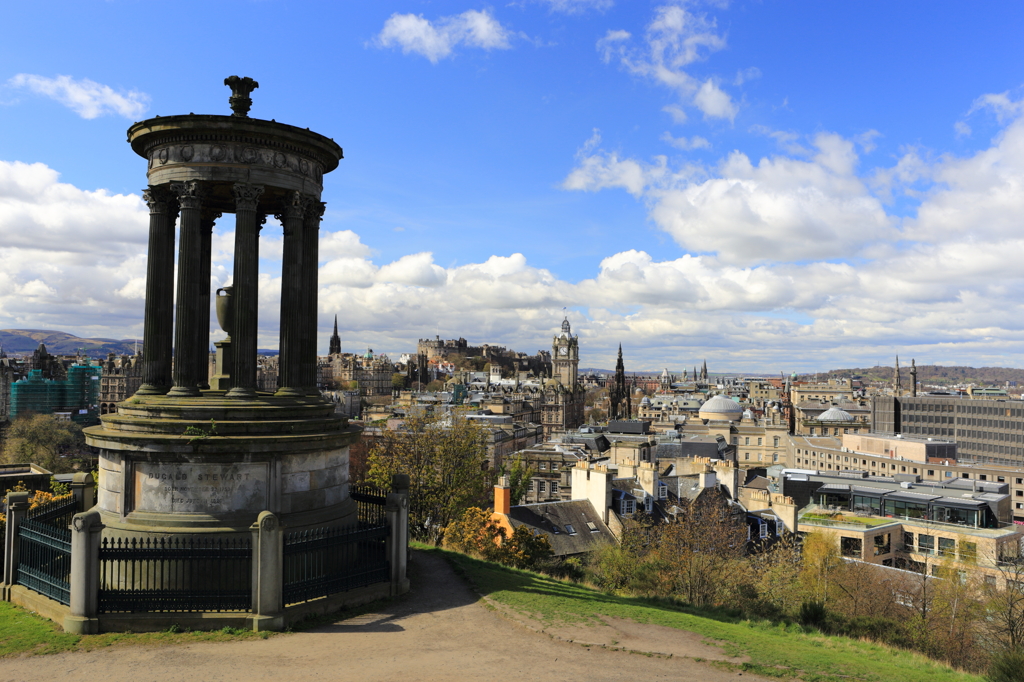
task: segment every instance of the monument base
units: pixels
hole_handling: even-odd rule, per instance
[[[136,396],[120,404],[117,413],[102,416],[101,425],[85,429],[87,443],[99,449],[98,507],[103,518],[105,537],[191,533],[238,535],[247,534],[261,511],[272,511],[289,530],[355,523],[356,508],[348,493],[348,446],[359,438],[360,430],[333,414],[333,404],[316,397],[283,398],[261,393],[251,400],[226,399],[222,391],[208,390],[198,398],[178,399],[171,396]]]

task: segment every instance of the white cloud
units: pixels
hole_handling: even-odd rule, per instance
[[[461,45],[489,50],[496,49],[509,49],[512,34],[505,28],[487,11],[469,10],[458,15],[443,17],[432,23],[421,15],[394,13],[387,19],[382,30],[376,38],[377,45],[384,48],[399,46],[404,54],[416,53],[435,63],[452,55],[455,48]]]
[[[567,14],[580,14],[590,10],[605,11],[614,5],[614,0],[539,0],[542,4],[546,4],[554,12],[559,12]]]
[[[111,113],[133,120],[140,118],[147,109],[150,97],[144,93],[135,90],[117,91],[110,87],[88,79],[75,79],[69,76],[61,75],[52,78],[31,74],[18,74],[8,80],[8,85],[17,88],[25,88],[37,94],[43,95],[55,100],[86,119],[92,119]]]
[[[1024,206],[1024,118],[1011,119],[988,147],[966,157],[935,156],[912,150],[884,173],[895,193],[910,181],[922,186],[918,208],[908,220],[889,216],[865,177],[879,169],[858,170],[863,142],[824,132],[805,141],[802,153],[753,159],[738,151],[726,155],[714,165],[673,167],[665,159],[643,162],[603,149],[597,132],[581,149],[580,162],[565,186],[589,191],[612,187],[630,191],[647,206],[652,221],[692,252],[680,254],[626,249],[603,255],[581,281],[570,282],[534,264],[522,253],[490,256],[481,262],[441,267],[430,252],[412,253],[382,264],[355,233],[325,225],[321,240],[320,313],[322,351],[337,312],[344,350],[411,351],[417,338],[464,336],[474,343],[497,343],[530,352],[549,346],[565,305],[580,337],[583,364],[611,368],[618,341],[624,343],[628,369],[683,368],[707,357],[711,368],[741,371],[816,370],[890,360],[896,351],[929,362],[1020,366],[1024,358],[1024,318],[1017,313],[1024,295],[1024,232],[1020,229]],[[141,334],[145,272],[146,209],[138,197],[83,190],[59,182],[57,173],[43,165],[0,163],[0,328],[49,328],[124,338]],[[260,348],[277,346],[280,273],[260,273]],[[217,232],[214,241],[214,283],[220,286],[230,269],[231,232]],[[263,237],[273,241],[279,234],[268,224]]]
[[[623,30],[611,30],[597,42],[597,48],[606,64],[616,58],[628,72],[649,79],[676,92],[682,104],[696,107],[707,118],[734,120],[739,110],[730,95],[723,90],[713,78],[697,79],[685,69],[693,63],[704,60],[712,53],[725,48],[725,38],[718,33],[715,20],[689,11],[683,6],[669,5],[656,8],[654,18],[646,28],[643,47],[635,47],[630,43],[631,35]],[[667,109],[679,123],[685,119],[681,109]],[[752,67],[740,73],[746,79],[754,77],[758,70]]]
[[[662,140],[675,147],[684,151],[700,149],[710,149],[711,145],[709,141],[705,138],[700,136],[694,136],[690,138],[682,137],[677,138],[672,136],[669,132],[665,132],[661,137]]]
[[[963,121],[956,121],[954,124],[954,130],[958,138],[963,137],[968,137],[972,134],[972,130],[970,126]]]

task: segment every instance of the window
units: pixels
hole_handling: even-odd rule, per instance
[[[918,537],[918,547],[920,552],[926,554],[930,554],[934,553],[935,545],[935,537],[930,535],[920,534]]]
[[[750,443],[750,437],[745,437],[744,443],[745,445],[749,445]]]
[[[543,481],[538,481],[537,484],[537,489],[538,493],[542,493],[546,492],[546,483]]]
[[[777,448],[779,445],[780,438],[776,435],[773,439],[773,447]]]
[[[661,484],[658,491],[659,495],[659,499],[663,500],[667,498],[668,489],[666,485]]]
[[[1002,483],[1006,482],[1005,481],[1005,477],[1003,476],[997,476],[997,482]]]
[[[987,480],[987,475],[985,474],[980,474],[979,477],[980,480],[985,481]]]
[[[597,528],[597,527],[593,522],[588,521],[586,524],[588,528],[592,533],[596,533],[601,531]]]
[[[914,547],[914,533],[905,531],[903,533],[903,539],[904,551],[913,551]]]
[[[759,437],[757,439],[757,445],[762,445],[762,439],[763,438]]]
[[[964,541],[959,542],[959,549],[960,559],[971,563],[975,562],[977,558],[977,543],[975,543]]]
[[[546,471],[547,469],[547,462],[540,462],[538,466],[538,467],[540,471]]]
[[[551,482],[550,485],[550,493],[553,495],[557,495],[559,492],[559,484],[555,482]]]
[[[890,534],[886,533],[886,534],[877,535],[874,539],[874,555],[877,556],[889,553],[891,549],[890,540]]]
[[[556,534],[560,534],[561,532],[559,526],[553,524],[552,529],[553,527],[553,533]]]
[[[635,513],[635,502],[632,500],[623,500],[621,506],[622,512],[624,515],[631,514]]]
[[[843,537],[840,539],[841,551],[842,556],[844,556],[860,558],[862,553],[862,538]]]
[[[969,479],[970,477],[968,473],[962,473],[961,476],[961,478],[965,479]]]
[[[954,539],[948,538],[942,538],[940,537],[938,541],[939,543],[939,555],[944,556],[949,556],[951,557],[955,555],[955,547],[956,543]]]
[[[571,535],[577,534],[572,524],[565,524],[565,528],[567,533]]]

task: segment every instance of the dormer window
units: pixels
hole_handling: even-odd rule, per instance
[[[577,533],[576,532],[572,524],[565,524],[565,528],[567,533],[571,535],[575,535]]]

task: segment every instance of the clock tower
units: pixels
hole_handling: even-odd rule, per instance
[[[569,320],[564,318],[561,328],[561,333],[554,337],[552,353],[553,378],[557,379],[566,389],[573,390],[577,387],[578,381],[577,377],[579,360],[579,352],[578,337],[572,334]]]

